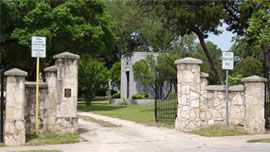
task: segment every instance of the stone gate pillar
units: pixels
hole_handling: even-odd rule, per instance
[[[15,68],[5,72],[5,76],[7,76],[6,89],[6,111],[4,137],[4,141],[6,145],[10,146],[21,145],[25,143],[25,117],[24,119],[25,113],[24,115],[25,109],[25,77],[27,76],[27,72]]]
[[[267,79],[257,76],[252,76],[241,79],[244,83],[245,87],[245,114],[245,129],[250,133],[264,133],[265,131],[265,120],[264,116],[265,110],[264,104],[265,98],[265,82],[267,82]]]
[[[199,127],[200,125],[200,118],[199,113],[200,99],[201,86],[200,71],[200,64],[202,64],[202,61],[197,59],[188,57],[189,58],[186,58],[175,61],[175,63],[177,66],[177,78],[178,84],[177,82],[178,92],[178,107],[177,116],[175,124],[175,128],[180,130],[183,131],[190,131],[195,129]]]
[[[56,65],[54,65],[49,67],[48,67],[44,69],[45,74],[45,78],[48,86],[48,96],[50,103],[49,101],[50,108],[48,110],[48,116],[49,114],[47,125],[48,130],[53,131],[54,131],[56,119],[56,110],[58,98],[57,89],[57,69]]]
[[[77,112],[77,105],[78,83],[78,64],[77,62],[79,58],[79,55],[73,54],[69,52],[65,52],[54,56],[53,58],[56,59],[57,76],[56,80],[57,84],[58,100],[57,99],[56,113],[56,130],[61,133],[68,133],[75,132],[77,128],[78,123]]]

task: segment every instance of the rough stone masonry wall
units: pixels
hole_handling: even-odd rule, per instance
[[[226,125],[226,103],[224,99],[225,99],[225,87],[222,85],[209,85],[204,88],[200,88],[206,90],[202,96],[200,103],[200,110],[201,126],[207,126],[216,124],[225,125]],[[229,109],[229,121],[231,125],[245,126],[244,125],[245,114],[244,99],[244,87],[243,85],[239,85],[237,86],[230,86],[229,89],[228,97]]]
[[[25,80],[25,76],[27,76],[27,72],[18,69],[14,69],[12,70],[4,72],[7,77],[6,88],[6,108],[5,127],[4,136],[5,144],[11,146],[24,144],[25,142],[25,122],[24,115],[25,107],[24,109],[25,103],[25,86],[24,84]]]
[[[26,130],[26,134],[31,134],[35,133],[35,112],[35,102],[36,96],[35,98],[36,90],[36,83],[32,82],[25,82],[26,92],[26,97],[25,112]],[[43,83],[45,82],[41,83],[40,84],[39,106],[39,132],[44,132],[48,130],[48,120],[50,116],[50,109],[52,108],[50,105],[50,101],[48,97],[48,88],[47,83]]]
[[[76,132],[78,123],[77,112],[77,100],[78,76],[77,61],[80,56],[67,52],[65,52],[54,56],[55,61],[56,64],[50,67],[44,68],[46,82],[40,82],[39,107],[39,132],[52,131],[62,134]],[[5,144],[9,146],[17,145],[21,145],[25,143],[25,135],[34,132],[35,126],[35,108],[36,82],[25,82],[25,78],[28,73],[18,69],[12,69],[4,73],[7,77],[6,90],[6,110],[5,129],[4,133],[5,139]]]
[[[56,109],[56,120],[55,127],[53,128],[55,131],[64,133],[67,132],[75,132],[77,128],[78,121],[77,112],[77,105],[78,83],[78,70],[77,61],[80,57],[77,55],[64,54],[60,54],[53,57],[56,59],[57,76],[56,81],[58,93],[58,97]]]
[[[200,65],[203,61],[192,58],[185,58],[176,61],[177,67],[178,91],[178,111],[175,125],[176,129],[184,131],[191,131],[199,128],[216,124],[225,125],[226,123],[226,114],[225,91],[225,86],[215,85],[208,85],[207,78],[209,75],[200,71]],[[266,79],[258,76],[252,76],[243,79],[244,85],[232,86],[229,87],[228,101],[229,103],[229,125],[234,125],[243,126],[245,130],[251,133],[262,133],[265,131],[264,124],[265,123],[264,116],[264,90]]]

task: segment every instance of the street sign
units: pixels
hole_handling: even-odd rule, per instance
[[[222,55],[222,69],[231,70],[235,69],[234,68],[234,53],[232,52],[223,52]]]
[[[31,57],[36,58],[45,58],[46,56],[46,37],[44,37],[32,36],[32,41],[31,46],[32,44],[31,51],[32,49],[31,53]]]
[[[39,106],[39,70],[40,58],[46,58],[46,37],[44,37],[32,36],[31,42],[32,47],[31,48],[31,57],[36,58],[37,58],[36,69],[36,106],[35,123],[35,130],[36,134],[38,134],[39,124],[38,126],[39,120],[38,116]]]
[[[234,66],[234,53],[232,52],[222,52],[222,69],[226,70],[226,79],[225,92],[226,90],[225,94],[226,108],[226,123],[228,127],[229,125],[229,110],[228,93],[228,86],[229,88],[228,81],[229,71],[227,70],[233,70]]]

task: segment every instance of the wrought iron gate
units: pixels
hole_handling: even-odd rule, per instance
[[[166,79],[157,79],[155,83],[155,118],[156,122],[164,123],[167,124],[174,125],[177,113],[177,99],[176,80]]]

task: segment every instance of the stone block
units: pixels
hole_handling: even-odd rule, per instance
[[[24,118],[24,110],[18,109],[20,110],[16,109],[13,111],[14,115],[14,119],[19,120],[23,120]]]
[[[25,128],[24,120],[17,120],[15,123],[16,129],[20,130],[24,130]]]
[[[188,85],[181,85],[179,92],[181,95],[188,95],[190,91],[190,86]]]
[[[212,119],[208,121],[208,125],[210,125],[211,126],[212,124],[213,126],[215,121]]]
[[[8,120],[10,121],[6,121],[5,126],[5,145],[10,146],[16,146],[20,145],[25,144],[25,133],[24,120]]]
[[[178,104],[181,105],[185,106],[189,105],[189,103],[187,99],[187,96],[186,95],[182,95],[181,98],[178,98]]]
[[[11,107],[7,108],[6,109],[6,119],[11,120],[13,120],[15,118],[14,113],[14,108],[9,108]]]

